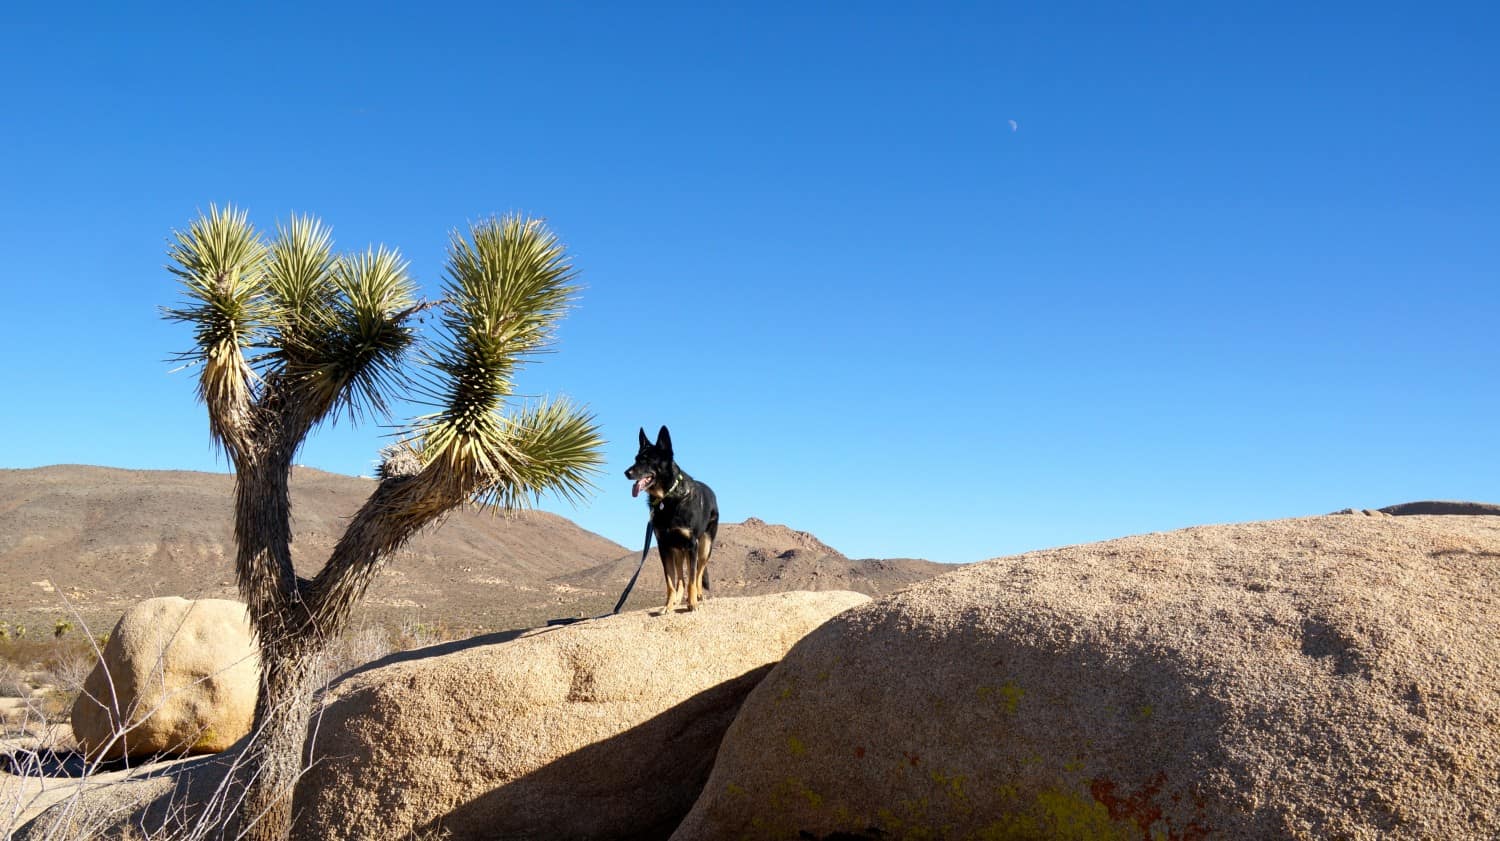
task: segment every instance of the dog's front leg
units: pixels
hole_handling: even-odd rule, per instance
[[[699,555],[699,539],[695,536],[692,540],[687,557],[683,566],[687,576],[686,584],[688,609],[692,611],[696,610],[701,594],[701,585]]]
[[[666,584],[666,601],[663,608],[663,613],[669,612],[679,598],[677,568],[677,557],[678,553],[674,550],[661,549],[660,551]]]

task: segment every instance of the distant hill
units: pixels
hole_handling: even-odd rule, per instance
[[[878,597],[955,568],[951,565],[916,559],[851,560],[808,533],[750,518],[742,523],[722,523],[710,565],[710,595],[754,595],[791,590],[850,590]],[[609,607],[641,560],[638,550],[598,566],[552,577],[552,581],[561,585],[614,593]],[[654,547],[626,607],[634,609],[661,605],[666,595],[658,552]]]
[[[141,471],[70,465],[0,472],[0,620],[25,623],[42,632],[74,609],[98,632],[108,628],[126,605],[153,595],[234,598],[230,475],[179,471]],[[583,529],[565,518],[537,511],[509,517],[463,509],[412,541],[381,570],[357,616],[372,621],[414,620],[468,629],[527,627],[551,618],[598,614],[612,606],[639,559],[639,553]],[[711,566],[712,595],[752,594],[795,589],[850,589],[875,595],[892,591],[952,567],[919,560],[862,561],[848,559],[809,534],[753,519],[723,526]],[[292,478],[294,557],[301,575],[313,574],[376,482],[297,467]],[[657,605],[664,596],[660,563],[652,557],[628,606]]]

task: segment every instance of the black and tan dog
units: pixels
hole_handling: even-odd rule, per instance
[[[634,464],[624,475],[634,481],[632,496],[647,492],[651,513],[650,518],[662,560],[667,587],[667,598],[664,612],[671,609],[685,591],[688,610],[695,610],[703,590],[708,587],[707,565],[716,537],[719,515],[715,494],[709,486],[690,477],[675,464],[669,430],[663,425],[653,445],[641,428],[639,436],[640,447]]]

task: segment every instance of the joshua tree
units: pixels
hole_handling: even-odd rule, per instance
[[[515,510],[548,491],[573,500],[586,493],[600,462],[601,437],[589,414],[563,400],[516,406],[509,401],[517,368],[551,343],[554,327],[575,294],[574,273],[563,247],[540,221],[518,217],[487,220],[451,237],[442,299],[423,304],[399,254],[383,248],[335,256],[328,229],[315,219],[294,216],[268,244],[238,210],[211,208],[171,245],[169,270],[181,280],[188,302],[165,315],[193,326],[195,346],[182,357],[196,365],[212,438],[223,448],[235,471],[236,575],[260,645],[262,669],[252,742],[242,762],[244,797],[236,814],[250,839],[283,839],[291,830],[290,791],[303,767],[317,655],[342,630],[384,558],[450,510],[471,501]],[[430,404],[435,411],[409,422],[383,456],[378,483],[315,578],[299,578],[291,560],[289,479],[294,457],[307,435],[322,422],[386,414],[391,397],[404,394]],[[419,315],[431,309],[440,314],[438,334],[413,367]]]

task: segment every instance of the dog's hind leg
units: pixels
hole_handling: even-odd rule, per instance
[[[706,534],[694,541],[691,576],[692,586],[693,604],[705,597],[703,592],[708,586],[707,567],[713,544],[713,536]]]

